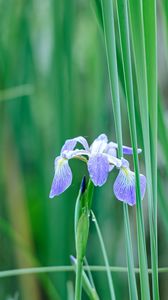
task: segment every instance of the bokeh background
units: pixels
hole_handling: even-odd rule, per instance
[[[73,224],[75,202],[83,175],[87,175],[86,165],[79,161],[70,162],[73,172],[73,185],[59,198],[49,199],[49,193],[54,172],[54,159],[66,139],[81,135],[86,137],[90,144],[99,133],[106,133],[110,140],[115,140],[115,135],[104,41],[101,24],[100,2],[92,0],[87,1],[81,0],[28,0],[0,0],[0,270],[39,266],[70,265],[70,254],[75,255]],[[158,1],[158,54],[159,120],[158,167],[159,174],[158,183],[158,208],[159,267],[168,266],[168,203],[167,199],[168,187],[168,174],[167,170],[168,156],[168,84],[168,7],[167,0]],[[102,231],[110,263],[114,266],[126,266],[124,229],[122,204],[114,198],[112,184],[117,173],[113,171],[104,187],[95,189],[93,208]],[[0,278],[0,299],[47,300],[70,299],[70,292],[74,283],[74,272],[57,273]],[[94,224],[91,224],[87,253],[87,258],[90,265],[100,265],[104,264]],[[123,143],[130,146],[130,139],[123,84],[123,76],[121,62],[121,55],[118,42],[118,59],[122,107]],[[113,276],[117,299],[129,299],[127,273],[115,273]],[[109,300],[109,295],[106,274],[101,272],[93,273],[94,280],[100,299]],[[135,218],[135,208],[131,208],[130,213],[135,262],[137,267],[137,248]],[[168,288],[168,273],[159,274],[161,298],[167,300]],[[137,119],[138,141],[139,147],[143,148],[141,127],[135,81],[135,95]],[[147,202],[145,198],[143,204],[147,244],[149,254],[149,234],[147,216]],[[144,156],[140,155],[141,171],[144,172]]]

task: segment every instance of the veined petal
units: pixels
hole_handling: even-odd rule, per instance
[[[61,154],[66,150],[73,150],[75,147],[78,141],[83,146],[85,150],[89,150],[89,146],[85,138],[81,136],[71,139],[66,140],[66,141],[61,150]]]
[[[122,167],[115,181],[113,189],[114,189],[114,193],[117,199],[126,203],[132,206],[136,204],[136,200],[135,181],[135,173],[129,170],[131,169]],[[146,179],[144,175],[140,174],[140,181],[141,195],[142,200],[143,198],[145,193],[146,185]]]
[[[90,156],[88,163],[88,169],[90,177],[93,182],[95,186],[102,186],[106,181],[108,176],[109,170],[109,164],[107,156],[103,154],[98,153],[97,155]]]
[[[53,180],[49,197],[52,198],[62,193],[71,185],[72,179],[72,173],[68,163],[68,160],[60,156],[55,159],[55,174]]]
[[[93,142],[90,147],[90,150],[92,154],[101,153],[106,149],[108,140],[106,135],[104,134],[102,134],[98,136]]]

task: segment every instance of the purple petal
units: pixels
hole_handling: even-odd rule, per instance
[[[90,177],[93,182],[95,186],[102,186],[106,181],[108,176],[109,170],[109,164],[108,159],[105,155],[101,154],[97,154],[97,155],[92,156],[89,158],[88,165],[88,169]]]
[[[87,142],[85,138],[81,136],[71,139],[66,140],[66,141],[61,150],[61,153],[65,151],[66,150],[73,150],[75,147],[78,141],[84,148],[84,149],[89,150],[89,147]]]
[[[72,173],[68,163],[68,160],[63,158],[60,156],[56,158],[55,163],[55,174],[53,180],[51,189],[49,197],[52,198],[62,193],[71,185],[72,179]]]
[[[106,149],[105,148],[105,153],[106,153],[115,157],[117,156],[116,145],[115,143],[111,142],[109,144],[108,142]]]
[[[129,163],[127,159],[126,161],[126,159],[122,157],[121,160],[122,167],[127,168],[125,169],[129,169]]]
[[[107,138],[106,134],[101,134],[94,140],[97,141],[95,140],[100,140],[106,142],[107,143],[108,142],[108,138]]]
[[[133,149],[132,148],[127,146],[123,146],[122,148],[123,150],[123,154],[130,155],[134,154],[133,153]],[[108,145],[108,148],[111,148],[118,149],[118,147],[117,143],[110,142]],[[142,149],[138,148],[137,151],[138,154],[142,152]]]
[[[117,167],[117,168],[121,168],[122,164],[122,160],[110,155],[106,154],[105,155],[107,156],[110,166],[112,164],[113,165]]]
[[[123,146],[123,154],[130,155],[134,154],[133,153],[133,149],[131,147]],[[142,149],[138,148],[137,151],[138,154],[142,152]]]
[[[104,134],[99,135],[96,139],[95,139],[90,147],[91,153],[101,153],[106,149],[108,140],[106,135]]]
[[[132,206],[136,204],[136,200],[135,181],[135,176],[134,172],[130,171],[130,169],[125,168],[121,168],[121,169],[115,181],[113,189],[114,189],[114,193],[117,199],[126,203]],[[146,179],[144,175],[140,174],[140,181],[141,195],[142,200],[143,198],[145,193],[146,185]]]
[[[74,150],[64,150],[61,154],[62,157],[68,159],[68,160],[73,158],[75,157],[84,156],[82,155],[89,156],[90,154],[90,152],[86,150],[80,149],[82,150],[76,149]]]

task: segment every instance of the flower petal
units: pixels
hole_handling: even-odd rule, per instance
[[[126,203],[132,206],[136,204],[136,200],[135,181],[135,173],[131,171],[127,168],[121,168],[119,173],[115,181],[113,189],[114,189],[114,193],[117,199]],[[140,181],[141,195],[142,200],[143,198],[145,193],[146,185],[146,179],[144,175],[140,174]]]
[[[133,149],[130,147],[125,146],[121,147],[123,148],[123,154],[130,155],[134,154],[133,153]],[[139,155],[142,151],[142,149],[138,148],[137,151],[137,152]]]
[[[106,153],[115,157],[117,156],[116,145],[115,143],[111,142],[109,144],[108,142],[106,149],[105,148],[105,153]]]
[[[133,153],[133,148],[127,146],[123,146],[122,148],[123,150],[123,154],[130,155],[134,154]],[[108,149],[112,148],[114,149],[118,149],[118,144],[113,142],[109,142],[111,143],[108,143],[107,148]],[[137,152],[139,155],[142,151],[142,149],[138,148],[137,151]]]
[[[99,154],[90,157],[88,163],[88,169],[90,176],[90,177],[93,182],[95,186],[102,186],[106,181],[108,176],[109,170],[109,164],[108,159],[105,154],[101,154],[97,153]]]
[[[76,149],[74,150],[64,150],[61,154],[62,157],[68,159],[68,160],[73,158],[75,157],[79,157],[84,155],[89,156],[90,154],[90,152],[86,150],[80,149],[82,150]]]
[[[66,141],[61,150],[61,153],[65,151],[66,150],[73,150],[75,147],[78,141],[84,148],[84,149],[89,150],[89,146],[85,138],[81,136],[80,136],[72,139],[70,139],[66,140]]]
[[[62,193],[71,185],[72,179],[72,173],[68,163],[68,160],[60,156],[56,158],[55,163],[55,174],[53,180],[51,189],[49,197],[52,198]]]
[[[98,136],[93,142],[90,147],[91,153],[95,154],[97,153],[101,153],[106,149],[108,140],[106,135],[104,134],[102,134]]]

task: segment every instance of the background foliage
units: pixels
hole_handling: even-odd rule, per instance
[[[80,135],[85,136],[90,142],[100,133],[107,133],[109,139],[116,140],[115,134],[103,33],[101,26],[102,20],[99,1],[36,0],[24,1],[0,0],[0,134],[1,138],[0,149],[0,266],[1,270],[37,266],[70,265],[69,254],[75,254],[73,228],[73,217],[75,201],[83,174],[87,174],[85,166],[77,161],[71,163],[74,175],[72,187],[58,198],[52,200],[48,198],[53,172],[53,162],[65,139]],[[158,236],[159,266],[167,266],[168,226],[167,179],[168,147],[167,123],[168,97],[167,81],[168,73],[168,8],[166,0],[161,0],[157,4],[158,32],[158,84],[159,90],[158,113]],[[97,188],[94,197],[93,207],[103,234],[110,264],[116,266],[126,266],[123,210],[122,204],[114,199],[112,188],[113,179],[117,173],[113,173],[106,184],[101,189]],[[70,297],[74,276],[73,272],[38,275],[27,275],[18,277],[0,278],[0,299],[8,299],[29,299],[35,300],[44,299],[71,299]],[[124,84],[116,14],[115,15],[117,50],[117,57],[119,69],[123,139],[124,145],[130,145],[130,138],[124,91]],[[91,226],[87,255],[89,264],[104,264],[94,225]],[[127,273],[115,273],[113,277],[117,299],[129,299]],[[92,273],[101,299],[108,299],[109,295],[106,274],[101,272]],[[134,84],[136,111],[136,122],[138,134],[138,146],[143,148],[141,124],[139,114],[137,84],[134,78]],[[135,208],[129,208],[135,263],[138,267],[135,221]],[[145,197],[143,205],[148,258],[150,267],[149,234],[147,201]],[[168,286],[167,288],[168,273],[159,274],[161,298],[167,300]],[[140,157],[140,169],[145,173],[143,153]],[[139,275],[136,280],[139,284]]]

